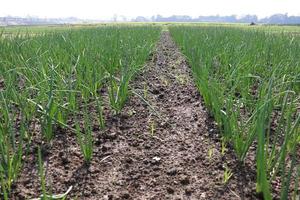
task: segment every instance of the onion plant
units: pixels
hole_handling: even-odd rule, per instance
[[[101,90],[106,86],[109,95],[111,108],[116,112],[120,112],[130,94],[129,89],[130,82],[138,71],[142,68],[155,43],[159,39],[160,28],[153,26],[125,26],[102,26],[50,29],[45,30],[41,29],[27,30],[35,33],[23,31],[19,32],[15,31],[10,37],[3,36],[3,31],[0,31],[0,44],[1,48],[0,55],[0,138],[0,198],[9,198],[11,186],[17,176],[22,164],[22,156],[27,145],[31,143],[32,134],[40,135],[46,143],[50,143],[55,136],[56,129],[60,127],[68,129],[76,134],[79,143],[86,162],[91,161],[93,148],[92,127],[95,121],[100,128],[105,128],[105,119],[103,115],[104,98]],[[74,130],[69,122],[78,120],[82,112],[84,116]],[[96,110],[96,113],[89,114],[87,110]],[[84,126],[82,131],[78,125],[83,122]]]
[[[93,152],[93,141],[92,123],[89,117],[89,115],[87,109],[87,105],[85,105],[84,118],[84,123],[83,132],[81,129],[78,120],[76,124],[76,133],[77,139],[85,161],[87,165],[88,164],[89,164],[92,158]]]
[[[272,198],[271,182],[277,177],[281,177],[281,199],[287,199],[291,197],[292,183],[298,182],[297,169],[300,164],[295,157],[299,148],[299,102],[299,87],[300,61],[299,57],[300,43],[300,38],[287,32],[271,32],[264,27],[255,28],[243,26],[202,26],[172,25],[170,29],[171,34],[186,56],[191,66],[196,84],[210,113],[214,118],[223,134],[223,139],[232,144],[237,155],[241,162],[245,160],[251,147],[256,147],[257,192],[262,194],[266,200]]]
[[[2,193],[4,199],[8,199],[8,194],[11,189],[13,181],[17,178],[22,164],[21,160],[22,160],[23,151],[22,146],[23,148],[23,139],[25,132],[25,126],[21,123],[18,136],[14,127],[14,123],[16,123],[17,118],[18,114],[14,113],[8,103],[6,98],[2,92],[0,92],[0,100],[1,98],[0,115],[0,181],[1,185],[0,190],[0,194]]]

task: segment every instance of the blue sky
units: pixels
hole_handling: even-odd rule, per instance
[[[277,13],[287,13],[290,15],[300,15],[300,0],[186,0],[182,1],[172,0],[0,0],[0,16],[12,15],[13,16],[23,16],[56,17],[68,17],[72,16],[81,18],[94,19],[110,19],[115,14],[120,16],[123,15],[129,18],[135,17],[140,15],[145,16],[150,16],[160,14],[164,16],[177,15],[189,15],[195,17],[201,15],[228,15],[235,14],[240,16],[247,14],[257,14],[260,18]]]

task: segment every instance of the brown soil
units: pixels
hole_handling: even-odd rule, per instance
[[[222,156],[221,144],[216,126],[204,108],[201,97],[193,83],[191,72],[185,60],[171,39],[168,32],[163,32],[152,59],[146,64],[144,71],[130,84],[134,91],[145,97],[148,104],[136,95],[131,96],[121,114],[117,115],[112,115],[108,108],[105,108],[106,128],[102,131],[95,125],[93,130],[95,135],[94,158],[89,166],[84,165],[82,156],[74,134],[67,130],[57,129],[53,143],[43,153],[47,184],[54,194],[64,193],[71,185],[73,188],[69,195],[70,199],[132,199],[256,199],[255,192],[255,166],[253,162],[253,158],[246,162],[244,168],[239,164],[231,150],[227,150]],[[24,163],[21,174],[13,189],[11,199],[24,199],[37,197],[41,194],[40,183],[38,176],[36,145],[33,144],[24,160]],[[227,183],[223,183],[223,175],[226,167],[234,173]]]
[[[4,78],[3,80],[0,76],[0,91],[3,90],[5,85],[4,84]]]

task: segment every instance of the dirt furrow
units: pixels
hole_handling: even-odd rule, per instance
[[[201,96],[194,85],[191,73],[186,61],[172,40],[169,33],[165,30],[162,34],[152,58],[146,65],[144,70],[131,85],[134,91],[144,98],[147,103],[135,94],[131,96],[121,114],[116,116],[112,115],[106,107],[106,127],[104,131],[94,127],[95,139],[94,157],[90,166],[85,166],[75,136],[67,130],[57,131],[55,139],[46,160],[47,176],[48,184],[55,194],[65,192],[69,187],[74,186],[69,196],[80,199],[215,199],[253,199],[255,188],[255,175],[254,166],[248,166],[246,171],[239,166],[233,153],[221,147],[218,133],[212,120],[203,106]],[[36,154],[32,153],[28,158],[21,175],[14,189],[14,199],[20,199],[30,196],[35,198],[40,191],[36,162]],[[231,175],[230,179],[225,183],[224,174]]]

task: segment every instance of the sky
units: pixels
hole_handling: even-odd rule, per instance
[[[188,15],[194,17],[212,15],[230,15],[234,14],[240,16],[247,14],[256,14],[260,18],[279,13],[291,15],[300,15],[300,0],[180,0],[182,1],[174,0],[0,0],[0,16],[8,16],[6,15],[23,17],[30,16],[34,16],[51,18],[64,17],[77,17],[83,19],[111,19],[114,15],[125,16],[130,19],[139,16],[144,16],[148,17],[159,14],[163,16],[180,15]]]

